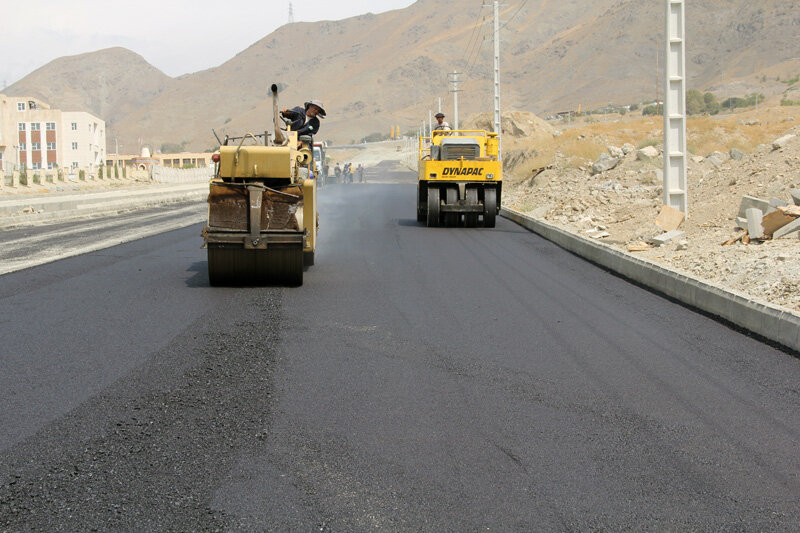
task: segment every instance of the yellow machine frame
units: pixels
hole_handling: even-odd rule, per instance
[[[318,226],[316,180],[309,177],[313,164],[313,151],[310,137],[298,139],[297,132],[276,130],[275,141],[268,132],[257,136],[250,133],[234,139],[226,137],[216,157],[217,165],[215,176],[210,183],[208,224],[203,233],[209,257],[209,276],[212,284],[287,283],[291,285],[302,285],[303,267],[314,263]],[[257,137],[264,137],[264,144],[259,143]],[[255,144],[245,144],[249,137]]]
[[[485,227],[493,227],[499,206],[502,187],[502,162],[498,160],[499,140],[497,134],[483,130],[455,130],[444,132],[434,131],[432,136],[419,138],[418,186],[417,219],[429,226],[457,226],[463,217],[465,226],[472,227],[477,225],[480,216]],[[445,139],[477,142],[480,149],[478,156],[474,158],[461,157],[454,159],[442,160],[431,155],[442,152],[442,144]]]

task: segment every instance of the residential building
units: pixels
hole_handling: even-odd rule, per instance
[[[72,112],[53,109],[46,103],[34,97],[11,97],[0,93],[0,170],[8,171],[22,168],[36,170],[68,167],[93,169],[104,162],[106,154],[105,121],[87,112]]]

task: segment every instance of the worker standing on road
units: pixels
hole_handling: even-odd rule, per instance
[[[442,112],[435,114],[438,124],[433,128],[433,134],[446,134],[452,130],[449,124],[444,120],[445,116]]]
[[[281,115],[291,121],[290,126],[292,131],[297,132],[298,136],[303,135],[314,135],[319,132],[320,124],[320,118],[325,118],[326,113],[322,104],[320,101],[312,99],[304,104],[303,109],[299,106],[281,111]]]

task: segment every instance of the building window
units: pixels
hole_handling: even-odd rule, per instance
[[[31,143],[31,150],[34,151],[40,151],[41,149],[41,143],[36,142],[32,142],[34,143]]]
[[[76,122],[72,122],[71,125],[71,130],[76,131],[77,129],[77,124]]]
[[[19,102],[18,101],[17,106],[18,111],[25,111],[26,107],[26,104],[23,102]]]
[[[46,130],[53,131],[55,130],[55,122],[47,122],[46,125]]]
[[[31,123],[31,131],[40,131],[40,128],[41,124],[39,123]]]
[[[19,131],[26,131],[26,123],[18,123],[18,127]]]
[[[26,143],[20,143],[19,148],[20,151],[25,151],[27,150],[26,145]]]
[[[78,168],[78,162],[72,162],[72,168]]]
[[[56,149],[56,143],[54,142],[48,142],[47,145],[47,150],[50,151],[55,151]]]
[[[41,162],[33,162],[32,165],[32,169],[35,170],[40,170],[41,168]]]
[[[57,164],[54,162],[48,162],[47,165],[48,170],[52,170],[57,168]]]
[[[72,144],[72,148],[73,150],[77,150],[78,148],[78,144],[77,142],[73,142]]]

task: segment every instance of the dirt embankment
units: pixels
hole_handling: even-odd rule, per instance
[[[723,245],[726,241],[742,232],[736,220],[743,195],[793,204],[789,191],[800,187],[800,128],[795,123],[791,108],[763,109],[757,117],[754,112],[723,117],[708,117],[690,121],[688,142],[690,151],[688,179],[689,216],[678,229],[686,234],[661,247],[645,245],[665,231],[654,223],[662,207],[662,167],[660,119],[633,118],[610,123],[580,124],[538,144],[520,138],[506,143],[507,186],[503,204],[579,234],[596,238],[621,249],[638,248],[634,253],[704,279],[786,307],[800,314],[800,241],[796,232],[780,239]],[[796,134],[779,149],[772,147],[773,140],[786,134]]]

